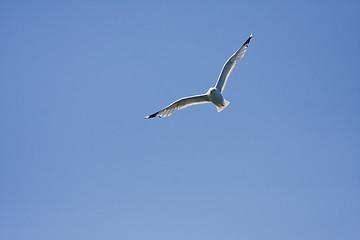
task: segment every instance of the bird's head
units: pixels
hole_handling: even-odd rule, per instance
[[[214,87],[210,88],[209,87],[208,93],[214,93],[212,92],[216,91],[216,88]]]

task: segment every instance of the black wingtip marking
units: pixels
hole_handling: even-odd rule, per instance
[[[156,117],[156,115],[160,112],[157,112],[153,114],[145,117],[146,118],[148,119]]]
[[[244,45],[249,44],[250,41],[253,35],[252,33],[251,35],[246,41],[244,44]]]

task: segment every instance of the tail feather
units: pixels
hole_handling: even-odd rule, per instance
[[[224,105],[222,106],[215,105],[216,107],[218,112],[220,112],[224,110],[230,103],[230,102],[224,99]]]

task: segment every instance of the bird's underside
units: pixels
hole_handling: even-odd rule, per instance
[[[248,47],[250,41],[253,35],[252,33],[244,44],[230,57],[224,65],[217,81],[215,87],[209,89],[209,91],[205,94],[193,96],[182,98],[172,103],[166,107],[159,111],[155,113],[145,117],[146,118],[163,117],[170,116],[175,110],[180,109],[186,108],[186,107],[198,104],[208,103],[212,102],[217,108],[218,112],[222,111],[225,107],[229,105],[229,102],[223,98],[222,93],[225,86],[228,78],[235,65],[237,61],[243,57]]]

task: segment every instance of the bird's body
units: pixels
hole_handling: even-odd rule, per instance
[[[157,116],[159,117],[163,117],[171,115],[176,109],[181,109],[193,105],[211,102],[216,106],[219,113],[228,106],[230,102],[223,98],[222,93],[228,78],[235,65],[237,60],[241,59],[244,55],[251,39],[253,35],[252,33],[247,40],[228,60],[224,65],[221,72],[215,87],[210,88],[206,94],[199,95],[183,98],[176,101],[169,105],[163,109],[153,114],[145,117],[148,118],[152,118]]]
[[[219,90],[214,87],[215,88],[210,88],[207,94],[210,100],[216,107],[218,111],[219,112],[220,112],[231,102],[229,102],[223,98],[223,97]]]

